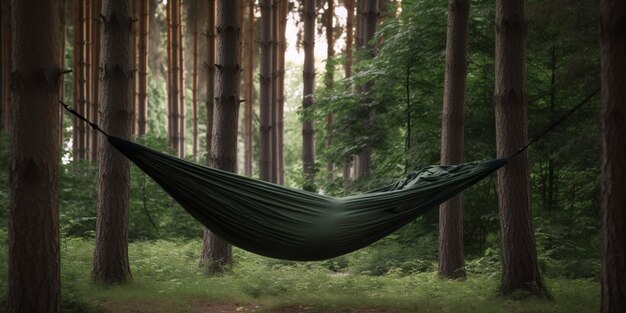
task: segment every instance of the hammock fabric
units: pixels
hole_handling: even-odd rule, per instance
[[[387,187],[363,194],[339,198],[288,188],[188,162],[114,136],[107,136],[109,142],[153,179],[197,220],[217,235],[234,245],[246,250],[273,258],[302,261],[321,260],[339,256],[362,248],[386,236],[482,179],[507,163],[505,159],[488,160],[453,166],[431,166],[409,175],[404,179]]]

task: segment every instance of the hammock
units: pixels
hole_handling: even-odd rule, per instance
[[[301,261],[322,260],[342,255],[362,248],[386,236],[482,179],[505,164],[505,159],[488,160],[453,166],[431,166],[410,174],[404,179],[387,187],[359,195],[337,198],[285,187],[185,161],[117,137],[105,134],[109,142],[153,179],[193,217],[221,238],[236,246],[254,253],[274,258]]]

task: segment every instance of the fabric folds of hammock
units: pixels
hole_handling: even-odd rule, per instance
[[[363,194],[339,198],[288,188],[188,162],[114,136],[108,136],[108,141],[153,179],[191,215],[215,234],[234,245],[257,254],[280,259],[303,261],[328,259],[360,249],[384,237],[477,182],[505,164],[507,160],[499,159],[476,162],[453,166],[431,166],[409,175],[405,179],[387,187]]]

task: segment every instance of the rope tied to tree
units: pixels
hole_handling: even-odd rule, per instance
[[[101,133],[108,138],[110,134],[108,134],[100,128],[97,124],[90,121],[82,115],[69,106],[63,102],[59,100],[59,103],[69,112],[81,120],[85,122],[93,129]]]
[[[522,153],[531,145],[538,141],[543,137],[549,132],[569,118],[570,116],[578,110],[598,93],[602,89],[598,88],[580,102],[565,113],[562,116],[547,127],[541,132],[537,135],[532,138],[525,146],[521,147],[518,151],[506,158],[507,161],[513,158]]]

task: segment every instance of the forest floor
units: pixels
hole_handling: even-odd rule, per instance
[[[129,255],[133,280],[126,285],[100,286],[90,281],[91,264],[93,255],[93,242],[84,239],[64,238],[61,243],[62,312],[77,313],[177,313],[224,312],[265,313],[407,313],[411,312],[526,313],[553,313],[598,312],[600,305],[600,286],[597,278],[578,278],[546,277],[545,281],[553,300],[523,297],[523,301],[496,296],[499,279],[498,262],[468,262],[468,279],[461,281],[453,281],[440,278],[432,268],[413,272],[395,269],[381,273],[356,272],[354,262],[362,262],[362,258],[375,251],[362,251],[360,256],[354,255],[324,262],[289,262],[265,258],[236,249],[234,253],[235,263],[233,269],[221,274],[207,275],[197,266],[201,241],[168,241],[134,242],[129,245]],[[7,251],[4,243],[0,248],[0,299],[5,299],[7,290]],[[0,231],[0,242],[6,242],[6,232]],[[417,263],[410,263],[408,268],[418,268]],[[0,313],[4,311],[0,300]]]

